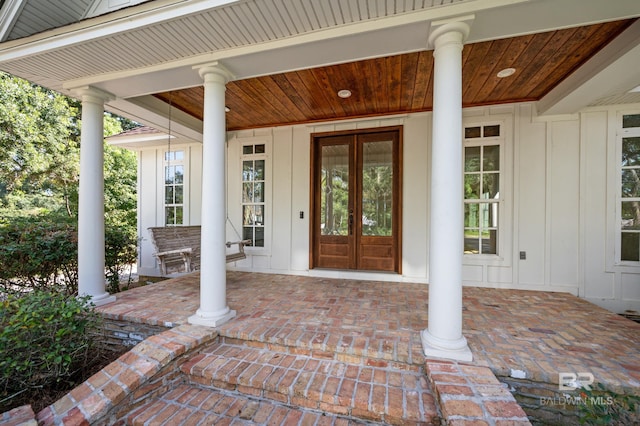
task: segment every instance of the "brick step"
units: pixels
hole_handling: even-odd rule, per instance
[[[389,424],[409,424],[440,423],[440,415],[429,382],[423,373],[407,366],[403,370],[396,365],[390,366],[380,361],[375,365],[356,364],[332,359],[319,359],[306,353],[294,354],[252,345],[225,341],[211,346],[182,365],[181,369],[191,383],[203,386],[270,400],[283,404],[371,421]]]
[[[125,421],[127,426],[143,426],[151,424],[155,426],[219,425],[253,425],[257,424],[280,425],[328,425],[344,426],[353,424],[374,425],[375,423],[355,421],[346,417],[324,413],[317,411],[288,407],[273,401],[253,398],[235,393],[231,394],[220,390],[208,389],[186,384],[182,384],[176,387],[170,392],[160,397],[153,398],[127,415]]]
[[[389,362],[397,362],[410,365],[421,365],[424,361],[421,345],[414,342],[411,331],[386,331],[382,328],[371,332],[363,332],[360,328],[343,326],[339,328],[323,327],[316,326],[316,329],[309,329],[309,325],[301,326],[271,326],[263,320],[257,318],[253,321],[246,320],[225,324],[220,330],[220,336],[224,338],[277,346],[312,351],[325,357],[330,356],[336,359],[345,359],[350,361],[359,359],[370,360],[381,360]]]

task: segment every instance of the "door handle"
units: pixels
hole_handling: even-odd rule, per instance
[[[349,235],[353,235],[353,225],[354,219],[353,214],[353,210],[350,210],[349,215]]]

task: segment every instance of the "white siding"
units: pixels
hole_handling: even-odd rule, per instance
[[[240,194],[241,146],[244,142],[267,143],[271,186],[268,191],[266,247],[249,249],[247,260],[227,265],[231,269],[293,274],[306,274],[428,283],[430,145],[431,137],[431,112],[405,116],[233,132],[229,134],[227,174],[229,216],[237,231],[241,230]],[[501,238],[498,256],[465,256],[463,274],[464,285],[571,292],[612,310],[640,309],[640,266],[615,265],[612,252],[615,244],[616,224],[611,212],[614,207],[616,166],[614,124],[619,111],[614,108],[597,107],[574,116],[537,117],[534,103],[464,110],[464,123],[499,122],[504,126],[505,137],[502,168],[503,200],[500,221]],[[332,271],[309,271],[310,143],[312,133],[394,125],[403,125],[403,195],[402,275]],[[159,185],[162,148],[140,150],[140,226],[146,239],[146,227],[154,225],[162,217]],[[190,224],[200,223],[199,176],[201,172],[201,146],[190,145],[189,173]],[[140,265],[145,268],[154,263],[147,242],[142,239]],[[238,238],[229,223],[226,233],[230,241]],[[520,252],[526,252],[526,259],[520,259]]]

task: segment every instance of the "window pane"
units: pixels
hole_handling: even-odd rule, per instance
[[[170,225],[176,224],[175,223],[175,211],[173,207],[165,207],[165,224]]]
[[[182,184],[184,181],[183,176],[184,178],[184,168],[182,165],[179,165],[175,166],[175,183],[178,184]]]
[[[480,174],[467,174],[464,176],[465,194],[465,199],[480,199]]]
[[[500,149],[499,145],[493,145],[489,146],[484,146],[483,153],[483,171],[498,171],[500,168]]]
[[[242,201],[244,203],[249,203],[253,202],[253,195],[254,197],[253,190],[253,183],[249,182],[247,182],[243,184],[243,188]]]
[[[480,253],[479,246],[480,248],[478,235],[479,234],[478,230],[465,230],[464,247],[464,252],[468,254],[476,254]]]
[[[255,238],[254,243],[253,245],[257,247],[264,247],[264,227],[256,227],[255,230]]]
[[[486,137],[495,137],[500,136],[500,125],[492,125],[488,126],[484,126],[484,132],[483,136]]]
[[[255,222],[255,206],[251,205],[246,205],[244,206],[243,207],[243,225],[253,225]]]
[[[264,180],[265,178],[264,170],[265,168],[265,161],[263,160],[256,160],[255,163],[255,173],[254,180]]]
[[[486,254],[497,254],[497,230],[486,230],[482,232],[481,241],[481,253]]]
[[[465,206],[464,227],[469,228],[477,228],[479,225],[479,213],[478,204],[474,203],[466,203]]]
[[[174,191],[175,195],[175,199],[174,203],[177,204],[182,204],[184,203],[183,196],[183,186],[181,185],[179,185],[175,187]]]
[[[243,161],[243,169],[242,174],[243,172],[242,180],[245,181],[252,181],[253,179],[253,161]]]
[[[640,127],[640,114],[634,114],[630,115],[623,115],[623,128],[629,128]]]
[[[264,182],[256,182],[254,185],[254,191],[253,195],[254,199],[253,199],[255,203],[260,203],[264,202]]]
[[[258,225],[264,225],[264,210],[262,205],[258,205],[254,206],[254,215],[255,213],[254,219],[254,223]]]
[[[265,145],[263,144],[259,144],[255,145],[255,152],[256,154],[260,154],[265,153]]]
[[[482,198],[487,199],[494,199],[498,198],[499,192],[499,173],[487,173],[483,175]]]
[[[244,146],[243,147],[243,153],[244,155],[248,155],[253,154],[253,145],[246,145]]]
[[[252,227],[243,227],[243,240],[252,240],[252,246],[254,245],[253,240],[254,240],[253,231],[254,228]]]
[[[170,167],[165,167],[165,184],[173,184],[174,182],[174,167],[172,166]]]
[[[622,202],[622,218],[621,216],[622,221],[621,225],[623,230],[640,230],[640,201],[630,201],[628,202]]]
[[[631,138],[623,138],[622,143],[622,167],[635,166],[640,166],[640,137],[635,137]]]
[[[176,151],[175,154],[175,160],[180,161],[182,161],[184,158],[184,151]]]
[[[481,137],[481,128],[482,127],[479,126],[475,127],[471,127],[465,128],[465,138],[477,138]]]
[[[640,168],[636,169],[622,170],[622,198],[631,198],[640,197]]]
[[[470,147],[465,149],[465,172],[473,172],[480,171],[480,147]]]
[[[481,203],[482,209],[482,213],[483,219],[482,228],[498,228],[498,215],[499,207],[498,203]]]
[[[172,186],[166,186],[165,189],[165,204],[174,204],[174,187]]]
[[[183,224],[183,207],[179,206],[175,207],[175,224]]]
[[[640,233],[631,233],[623,232],[621,235],[621,260],[626,261],[640,261]]]
[[[363,143],[362,188],[362,234],[374,236],[392,236],[393,187],[393,141],[380,141]]]

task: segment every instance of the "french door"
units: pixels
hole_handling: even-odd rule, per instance
[[[312,207],[311,234],[312,250],[310,258],[312,268],[344,269],[400,272],[401,192],[400,154],[401,150],[401,128],[386,128],[351,133],[314,135],[312,141]]]

